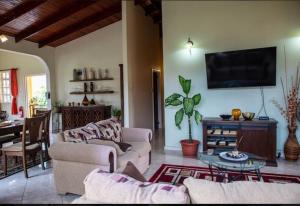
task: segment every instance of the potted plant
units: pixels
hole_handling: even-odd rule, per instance
[[[116,118],[117,118],[117,119],[119,122],[121,117],[121,113],[122,113],[120,109],[116,108],[113,108],[112,111],[112,116]]]
[[[57,101],[55,101],[53,105],[53,112],[56,113],[61,113],[61,108],[63,105],[61,102]]]
[[[175,117],[175,123],[179,130],[180,128],[181,130],[181,123],[183,120],[184,116],[187,116],[188,123],[189,129],[189,137],[188,139],[184,139],[180,141],[182,147],[182,151],[184,156],[196,156],[198,152],[198,146],[200,142],[199,141],[192,138],[191,125],[192,118],[194,115],[194,119],[197,125],[198,124],[202,121],[202,115],[194,108],[200,103],[201,99],[201,94],[197,94],[192,97],[189,96],[190,91],[191,87],[191,80],[187,80],[183,78],[183,77],[179,75],[179,82],[181,86],[184,93],[184,95],[178,94],[179,93],[174,93],[170,96],[165,99],[165,107],[171,106],[178,107],[180,106],[180,109],[176,112]]]
[[[283,94],[284,106],[281,106],[276,100],[272,100],[275,105],[280,111],[283,116],[287,122],[288,132],[288,136],[284,145],[284,151],[285,159],[288,160],[295,161],[299,159],[300,151],[300,146],[296,136],[297,124],[297,108],[299,103],[300,103],[299,95],[300,77],[299,70],[299,66],[298,64],[296,75],[291,77],[290,87],[289,85],[286,67],[285,70],[285,86],[283,80],[281,77],[281,82],[282,90]]]

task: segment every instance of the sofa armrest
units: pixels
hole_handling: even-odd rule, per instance
[[[52,159],[57,160],[76,162],[99,165],[110,166],[110,172],[115,171],[117,165],[116,160],[117,156],[115,148],[108,146],[104,145],[86,144],[82,143],[62,142],[57,142],[59,143],[52,144],[49,149],[49,154]]]
[[[136,128],[122,128],[122,137],[124,142],[133,141],[140,142],[142,141],[151,142],[152,138],[152,131],[150,129]]]

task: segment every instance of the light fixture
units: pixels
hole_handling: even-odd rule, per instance
[[[187,43],[187,47],[191,55],[191,50],[193,46],[194,42],[193,44],[193,40],[192,42],[189,36]]]
[[[7,41],[9,39],[4,35],[0,35],[0,41],[3,43]]]

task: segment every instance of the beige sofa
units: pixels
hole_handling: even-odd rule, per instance
[[[122,171],[125,167],[128,161],[132,161],[142,174],[147,170],[151,162],[151,147],[152,131],[148,129],[134,128],[122,128],[122,135],[123,141],[132,145],[132,149],[124,154],[118,156],[116,149],[112,146],[92,144],[65,142],[62,132],[57,135],[57,141],[49,149],[49,154],[52,159],[54,178],[57,193],[62,194],[71,193],[80,195],[84,194],[84,186],[83,182],[85,177],[95,168],[100,168],[104,171],[111,172],[118,171]]]
[[[183,183],[186,187],[192,204],[300,204],[300,184],[292,183],[285,183],[287,184],[277,183],[253,182],[247,181],[240,181],[229,183],[222,183],[210,181],[202,179],[197,179],[190,177],[185,179]],[[104,199],[96,199],[88,198],[87,192],[86,194],[76,199],[71,203],[76,204],[89,204],[112,203],[118,203],[118,199],[114,202],[108,202]],[[167,200],[168,196],[164,197],[162,195],[161,199],[162,203]],[[86,188],[90,187],[90,185],[86,183]],[[98,190],[94,186],[93,192]],[[137,203],[132,201],[131,204]],[[122,197],[126,194],[122,193]],[[127,196],[129,200],[133,200]],[[99,185],[100,188],[104,186]]]

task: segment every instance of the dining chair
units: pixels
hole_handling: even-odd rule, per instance
[[[47,157],[48,155],[48,149],[50,146],[50,124],[51,114],[51,110],[36,110],[36,114],[33,116],[45,116],[45,121],[43,125],[43,133],[42,131],[43,140],[45,147]]]
[[[7,175],[7,159],[9,156],[13,156],[22,157],[23,161],[23,167],[26,179],[27,177],[28,179],[27,164],[27,155],[29,155],[33,160],[35,163],[35,158],[38,152],[40,152],[40,159],[43,171],[45,169],[44,164],[44,162],[42,150],[42,137],[43,139],[42,133],[43,127],[46,117],[44,116],[37,116],[39,117],[26,118],[25,117],[24,122],[22,134],[22,141],[20,142],[4,148],[2,148],[4,163],[4,175]]]

